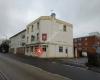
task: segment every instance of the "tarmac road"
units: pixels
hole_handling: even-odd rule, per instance
[[[61,64],[60,62],[55,62],[55,61],[48,61],[48,60],[43,60],[43,59],[34,59],[34,58],[30,58],[30,57],[28,58],[28,57],[16,57],[16,55],[12,55],[12,54],[0,54],[0,69],[3,69],[4,72],[7,72],[8,77],[10,75],[11,78],[13,76],[14,78],[17,78],[17,79],[12,79],[12,80],[35,80],[36,79],[36,80],[62,80],[62,78],[65,80],[67,80],[67,79],[65,79],[65,77],[71,79],[71,80],[100,80],[100,73],[94,72],[85,68],[77,67],[76,66],[70,66],[70,65]],[[58,74],[61,75],[60,77],[57,79],[58,75],[54,75],[54,74]],[[49,74],[51,74],[53,76],[53,78],[52,77],[50,77],[50,75]],[[37,69],[36,67],[41,68],[41,69]],[[57,76],[56,78],[54,78],[55,76]],[[5,66],[2,66],[2,65],[5,65]],[[28,65],[29,63],[30,65]],[[1,66],[3,67],[1,68]],[[43,70],[45,70],[44,72]],[[46,73],[45,71],[47,71]],[[12,72],[12,74],[10,72]],[[52,72],[53,74],[51,74]],[[63,78],[62,76],[64,76]],[[50,79],[50,78],[52,78],[52,79]],[[43,69],[43,70],[40,70]],[[47,73],[50,72],[50,73]],[[31,65],[33,65],[31,66]],[[7,67],[7,66],[9,66]],[[18,76],[16,77],[16,76]],[[35,66],[35,67],[34,66]],[[11,67],[11,68],[10,67]],[[33,67],[34,67],[34,68]],[[6,69],[7,68],[7,69]],[[10,69],[9,68],[10,68]],[[8,70],[7,70],[8,69]],[[7,71],[6,71],[7,70]],[[48,77],[49,77],[49,78]],[[21,79],[20,79],[21,78]],[[10,80],[11,80],[11,79]]]
[[[59,75],[50,73],[43,70],[39,68],[32,66],[28,64],[23,63],[19,61],[8,57],[3,55],[0,55],[0,72],[2,72],[7,79],[8,80],[72,80]]]

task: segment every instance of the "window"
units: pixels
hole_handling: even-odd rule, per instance
[[[11,40],[8,42],[11,43]]]
[[[27,28],[27,33],[29,33],[29,28]]]
[[[87,43],[84,44],[87,46]]]
[[[23,46],[25,46],[25,43],[23,42],[20,44]]]
[[[87,38],[84,39],[87,40]]]
[[[27,47],[26,49],[27,53],[29,51],[29,47]]]
[[[33,52],[33,46],[31,46],[31,52]]]
[[[27,36],[27,42],[28,44],[28,39],[29,39]]]
[[[98,41],[97,43],[98,47],[100,43]]]
[[[22,35],[22,39],[26,38],[25,37],[25,35]]]
[[[68,49],[65,49],[65,52],[68,53]]]
[[[87,48],[84,49],[87,50]]]
[[[31,35],[31,41],[34,41],[35,40],[35,36]]]
[[[59,48],[59,52],[63,52],[63,47],[60,46]]]
[[[37,22],[37,29],[39,29],[39,22]]]
[[[77,39],[75,39],[74,42],[77,42]]]
[[[32,24],[31,32],[33,32],[33,28],[34,26]]]
[[[78,43],[79,46],[81,46],[81,43]]]
[[[63,26],[63,30],[65,33],[66,29],[66,25]]]
[[[39,40],[39,33],[37,33],[37,40]]]
[[[43,45],[43,51],[46,52],[46,45]]]

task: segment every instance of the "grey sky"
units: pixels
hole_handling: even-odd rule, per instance
[[[6,34],[9,37],[24,29],[25,29],[26,25],[40,16],[47,15],[47,16],[50,15],[50,10],[54,10],[57,16],[57,18],[64,20],[73,24],[74,28],[74,37],[76,37],[88,34],[90,32],[96,32],[96,31],[100,32],[100,0],[0,0],[0,36],[2,37],[6,37]]]

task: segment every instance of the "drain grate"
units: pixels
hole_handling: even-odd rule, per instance
[[[7,79],[4,74],[0,72],[0,80],[7,80]]]

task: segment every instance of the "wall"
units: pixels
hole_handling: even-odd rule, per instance
[[[69,27],[66,23],[67,29],[67,30],[65,33],[63,30],[63,25],[64,25],[66,24],[61,24],[56,22],[56,21],[45,20],[41,20],[40,23],[41,24],[40,29],[40,42],[43,42],[42,39],[42,33],[47,33],[47,36],[48,40],[44,42],[46,42],[53,43],[57,43],[66,44],[72,46],[73,46],[73,29],[70,25]]]
[[[49,43],[53,44],[57,44],[55,45],[49,45],[50,49],[49,48],[49,53],[47,54],[50,58],[51,56],[54,57],[52,56],[59,57],[73,57],[73,30],[72,26],[70,26],[66,24],[67,30],[66,31],[66,32],[63,31],[63,27],[65,24],[61,23],[63,24],[59,23],[55,22],[57,21],[47,20],[41,20],[40,23],[41,24],[40,27],[40,42],[48,43],[51,44]],[[68,55],[65,54],[67,53],[63,53],[61,54],[56,50],[59,50],[59,46],[62,45],[64,46],[64,48],[66,47],[63,45],[67,45],[66,46],[68,49]],[[43,41],[42,39],[42,35],[43,33],[47,33],[47,41]]]

